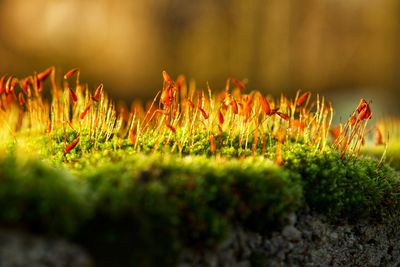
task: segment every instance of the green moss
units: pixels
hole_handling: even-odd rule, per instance
[[[84,184],[76,180],[76,178],[67,174],[67,172],[49,167],[37,161],[25,161],[9,156],[0,160],[0,205],[3,207],[0,212],[0,220],[2,224],[21,225],[30,229],[37,231],[61,234],[70,234],[79,228],[81,222],[90,216],[90,205],[85,201],[84,192],[85,194]]]
[[[340,159],[340,155],[328,147],[322,152],[304,144],[286,142],[283,146],[284,167],[274,165],[276,149],[273,138],[268,138],[266,156],[250,156],[254,152],[251,147],[239,146],[240,140],[239,136],[229,137],[225,132],[221,138],[216,137],[217,153],[211,156],[209,140],[201,135],[195,135],[181,146],[181,155],[178,146],[166,141],[159,142],[153,137],[142,137],[138,153],[129,141],[115,136],[108,142],[96,143],[85,134],[81,135],[80,143],[69,153],[64,154],[64,132],[42,137],[31,144],[52,168],[36,161],[20,163],[20,157],[10,156],[1,160],[2,169],[0,173],[5,185],[0,190],[0,203],[10,208],[0,212],[0,223],[19,224],[45,232],[57,233],[74,239],[85,246],[103,262],[120,265],[161,266],[174,266],[183,247],[198,250],[215,248],[224,239],[231,228],[238,225],[252,231],[267,234],[285,224],[289,214],[305,206],[332,217],[343,217],[355,220],[362,218],[381,218],[398,215],[400,200],[400,177],[394,170],[386,166],[378,167],[377,162],[368,158],[350,158]],[[67,132],[67,143],[72,142],[78,135],[73,132]],[[260,155],[262,144],[258,142],[255,152]],[[245,160],[237,158],[248,154]],[[14,144],[10,151],[18,150]]]
[[[199,250],[216,248],[234,225],[267,235],[285,224],[289,214],[303,207],[307,207],[330,216],[355,220],[366,217],[379,219],[398,215],[400,210],[400,175],[392,169],[368,158],[355,159],[348,156],[358,154],[369,118],[366,114],[371,112],[368,104],[363,98],[339,136],[337,151],[342,149],[340,138],[346,139],[346,152],[343,159],[331,149],[328,140],[333,111],[333,107],[318,96],[316,101],[310,100],[310,92],[298,93],[295,98],[265,99],[258,90],[242,94],[240,90],[227,87],[223,94],[213,94],[209,88],[208,96],[191,85],[187,89],[182,80],[172,83],[167,73],[163,72],[164,82],[161,96],[157,95],[152,105],[144,109],[138,103],[132,106],[131,113],[124,107],[115,106],[104,92],[102,84],[94,93],[86,86],[67,87],[68,76],[80,73],[75,69],[65,76],[64,87],[57,87],[52,79],[52,102],[41,96],[37,81],[32,84],[35,94],[30,95],[25,108],[21,97],[28,91],[23,84],[51,74],[54,79],[54,67],[20,82],[24,90],[16,88],[15,98],[7,99],[3,109],[4,122],[0,149],[6,156],[0,159],[0,224],[19,225],[42,232],[56,234],[75,239],[89,248],[105,266],[174,266],[182,248]],[[394,166],[399,169],[399,146],[388,149],[388,160],[394,159]],[[265,260],[261,255],[253,254],[250,258],[253,265],[264,266]],[[284,166],[275,166],[274,162],[284,162]],[[17,83],[15,76],[6,82]],[[30,156],[37,160],[27,160]]]
[[[43,232],[53,232],[75,238],[98,254],[100,258],[106,255],[112,255],[126,262],[141,262],[145,265],[174,265],[182,248],[202,249],[214,248],[222,241],[233,226],[238,224],[253,231],[267,233],[282,226],[286,221],[288,214],[300,207],[302,202],[302,192],[299,176],[276,166],[270,161],[260,158],[241,160],[212,159],[202,156],[181,157],[173,154],[155,154],[151,155],[128,153],[122,150],[82,154],[81,160],[77,162],[68,161],[67,166],[72,170],[75,176],[50,168],[36,162],[21,165],[15,164],[16,159],[11,157],[3,160],[1,164],[8,167],[9,172],[3,172],[1,176],[5,185],[0,192],[0,202],[10,207],[0,213],[1,223],[16,223],[34,227]],[[106,254],[99,245],[114,252]],[[72,230],[77,230],[75,235],[71,236]]]
[[[311,149],[301,145],[292,145],[286,155],[286,167],[291,170],[300,173],[302,177],[304,190],[304,194],[307,204],[318,211],[333,216],[344,216],[353,219],[370,216],[375,217],[380,217],[397,215],[399,211],[400,197],[400,177],[394,170],[387,166],[378,167],[377,162],[367,158],[349,158],[342,160],[337,152],[328,149],[324,153],[316,152],[312,152]]]
[[[140,214],[143,220],[145,214],[170,212],[171,223],[180,223],[180,238],[184,246],[190,245],[197,247],[212,247],[222,240],[233,223],[239,223],[253,231],[269,232],[284,223],[288,214],[300,206],[301,202],[301,194],[300,181],[297,176],[281,169],[264,159],[219,161],[214,161],[204,157],[181,157],[155,155],[151,157],[140,155],[133,155],[131,159],[93,169],[82,175],[94,193],[93,200],[100,212],[112,217],[118,214]]]
[[[235,224],[240,224],[254,231],[268,232],[282,226],[289,214],[301,205],[301,190],[299,177],[275,166],[270,162],[263,159],[255,159],[220,161],[202,157],[190,157],[182,158],[171,155],[157,155],[150,156],[134,155],[117,163],[107,164],[99,167],[87,168],[82,178],[88,182],[96,214],[101,214],[101,218],[112,218],[112,225],[120,225],[128,221],[137,227],[134,232],[141,232],[140,238],[132,231],[132,236],[137,242],[146,244],[150,240],[159,240],[160,231],[153,230],[162,225],[163,233],[168,235],[170,240],[176,240],[174,244],[156,242],[157,246],[151,242],[151,251],[166,251],[170,259],[175,254],[169,249],[184,247],[202,249],[215,247],[225,238],[228,231]],[[144,256],[148,248],[136,250],[139,256],[135,260],[149,259],[148,255]],[[119,159],[118,153],[111,153],[112,163]],[[96,224],[97,219],[90,224]]]

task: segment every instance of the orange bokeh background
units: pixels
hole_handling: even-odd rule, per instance
[[[248,0],[217,1],[207,0],[194,1],[180,0],[82,0],[2,0],[0,4],[0,73],[12,73],[21,77],[54,64],[62,72],[77,66],[81,68],[83,80],[93,87],[100,82],[104,82],[106,90],[116,98],[130,101],[136,98],[150,99],[162,86],[161,71],[165,69],[174,77],[181,73],[197,81],[198,86],[203,87],[208,80],[212,88],[223,88],[226,78],[231,77],[248,80],[248,87],[276,95],[282,92],[293,94],[298,88],[324,94],[335,103],[339,114],[352,110],[360,97],[370,100],[377,116],[399,113],[398,101],[400,89],[399,67],[400,59],[400,2],[396,0],[374,0],[370,1],[354,0]]]

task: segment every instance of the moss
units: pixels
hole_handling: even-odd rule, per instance
[[[200,156],[181,156],[175,153],[136,153],[130,146],[118,141],[117,148],[85,151],[79,147],[72,153],[48,159],[48,164],[58,166],[54,169],[36,161],[22,162],[19,157],[10,156],[0,160],[2,185],[0,189],[0,203],[9,208],[0,211],[0,221],[4,224],[19,224],[42,232],[55,233],[71,238],[86,246],[97,259],[108,264],[151,266],[175,266],[182,248],[200,250],[216,248],[233,226],[239,225],[251,231],[268,234],[285,224],[289,214],[305,206],[332,217],[343,217],[355,220],[368,217],[380,219],[398,214],[400,201],[400,180],[398,174],[387,166],[377,167],[377,162],[367,158],[347,158],[342,160],[337,152],[327,149],[322,152],[304,144],[287,143],[283,148],[284,168],[275,165],[270,159],[263,157],[250,157],[243,159]],[[275,156],[275,148],[269,148],[268,155],[272,160]]]
[[[303,145],[291,145],[285,156],[287,168],[301,174],[303,182],[304,194],[307,204],[318,211],[333,216],[344,216],[353,219],[370,216],[379,218],[396,215],[399,211],[400,198],[399,194],[400,190],[400,177],[394,170],[387,166],[378,167],[377,162],[367,158],[349,158],[342,160],[337,152],[327,149],[324,153],[316,152],[312,152],[311,149]]]
[[[174,265],[182,248],[203,249],[216,247],[226,236],[230,228],[238,224],[253,231],[266,233],[282,226],[286,221],[288,214],[300,207],[302,202],[302,192],[299,176],[285,170],[262,158],[239,160],[210,159],[204,156],[181,157],[173,154],[131,154],[122,150],[85,153],[79,162],[69,161],[66,166],[72,170],[74,176],[33,161],[21,165],[17,164],[16,158],[9,157],[1,161],[2,166],[8,166],[7,172],[2,172],[3,186],[0,192],[0,202],[10,207],[0,213],[1,223],[16,223],[35,228],[42,232],[50,232],[74,238],[88,247],[101,258],[109,254],[125,262],[142,262],[143,266]],[[105,248],[113,252],[106,253]]]
[[[137,227],[131,234],[137,242],[145,244],[150,242],[152,254],[156,251],[164,251],[171,260],[175,254],[169,249],[185,247],[199,249],[214,248],[225,238],[228,231],[235,224],[240,224],[254,231],[268,232],[282,225],[290,213],[301,205],[301,190],[299,177],[275,166],[271,162],[260,159],[218,161],[203,157],[190,157],[182,158],[171,155],[152,155],[151,157],[142,155],[131,155],[131,159],[125,159],[118,163],[106,164],[100,167],[87,168],[82,178],[88,182],[95,211],[102,218],[111,218],[114,229],[119,229],[118,225],[123,224],[128,221]],[[136,250],[139,261],[152,258],[145,254],[149,247],[143,247]],[[176,241],[172,247],[170,243],[161,243],[157,241],[160,237],[160,233],[168,234],[170,242]],[[119,158],[118,153],[111,153],[112,163]],[[89,224],[96,224],[98,218]],[[156,231],[160,226],[163,230]],[[140,238],[135,233],[141,233]]]
[[[0,141],[0,150],[9,156],[0,159],[0,204],[7,208],[0,211],[0,224],[20,224],[40,231],[54,233],[74,238],[91,249],[105,265],[174,266],[181,248],[202,249],[214,249],[233,225],[237,225],[260,233],[268,233],[282,226],[291,212],[305,206],[333,217],[345,217],[354,220],[365,217],[382,218],[398,214],[400,201],[399,173],[368,158],[356,158],[365,136],[365,129],[372,113],[367,101],[362,99],[340,132],[341,127],[330,129],[334,109],[322,97],[312,101],[309,91],[291,98],[283,95],[278,99],[266,98],[258,91],[244,91],[228,84],[223,92],[206,94],[192,85],[188,87],[181,79],[175,82],[163,71],[163,91],[154,98],[154,103],[146,108],[135,102],[130,111],[126,107],[115,105],[103,91],[103,84],[93,93],[88,86],[78,85],[74,88],[56,85],[54,67],[20,81],[21,88],[15,86],[14,98],[7,98],[3,110],[2,137]],[[26,81],[37,81],[39,75],[44,81],[48,76],[52,81],[52,102],[42,95],[41,81],[30,84],[35,92],[24,105],[22,100],[30,87]],[[330,132],[338,136],[332,147],[342,155],[331,149],[328,136]],[[66,81],[79,72],[74,68],[63,77]],[[253,263],[264,262],[256,254]],[[30,154],[39,160],[26,161]],[[6,81],[19,82],[16,77]]]
[[[79,228],[82,221],[89,217],[91,208],[85,200],[84,195],[85,191],[84,187],[84,183],[79,182],[65,171],[49,167],[37,161],[23,161],[8,155],[7,157],[0,160],[0,179],[1,183],[0,192],[0,205],[3,207],[0,212],[0,220],[2,224],[17,225],[21,225],[31,230],[63,235],[67,234],[71,234]]]

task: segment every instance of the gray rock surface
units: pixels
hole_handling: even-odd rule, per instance
[[[200,255],[186,252],[182,255],[180,267],[205,267],[230,266],[234,267],[245,266],[364,266],[400,266],[400,218],[391,219],[381,223],[366,220],[353,224],[343,221],[332,223],[323,216],[301,212],[300,214],[290,216],[288,225],[280,232],[276,232],[268,237],[246,232],[239,228],[233,230],[225,242],[215,251],[204,253]]]
[[[197,252],[186,251],[182,254],[179,267],[215,267],[228,266],[232,267],[271,266],[361,266],[400,266],[400,218],[391,219],[380,223],[366,220],[353,224],[343,221],[333,223],[321,215],[302,212],[291,215],[288,219],[289,224],[283,228],[281,232],[275,232],[267,236],[262,236],[256,233],[248,232],[239,227],[234,228],[226,239],[215,251]],[[36,236],[16,231],[0,229],[0,267],[90,267],[94,266],[90,258],[83,249],[63,240]]]
[[[94,266],[92,261],[84,251],[79,247],[63,240],[35,236],[30,234],[24,233],[20,231],[0,229],[0,267],[90,267]]]

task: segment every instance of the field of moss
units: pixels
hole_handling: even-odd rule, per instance
[[[282,96],[278,101],[257,92],[243,93],[243,83],[233,79],[234,89],[230,90],[228,82],[223,95],[214,96],[208,87],[208,97],[187,87],[180,77],[173,82],[165,72],[163,90],[146,109],[136,105],[130,113],[116,108],[103,92],[102,84],[92,95],[88,88],[79,84],[79,70],[73,69],[64,76],[66,84],[75,74],[78,78],[74,89],[67,85],[61,88],[56,86],[54,68],[25,79],[3,78],[0,84],[2,129],[0,146],[2,153],[0,159],[0,224],[4,227],[21,228],[37,233],[64,237],[85,246],[100,266],[175,266],[183,249],[202,251],[218,247],[232,228],[239,226],[247,230],[267,235],[282,228],[287,222],[290,214],[306,208],[326,215],[334,221],[339,218],[355,221],[362,219],[380,220],[399,215],[400,201],[399,149],[395,146],[368,146],[362,148],[371,111],[366,101],[361,101],[347,123],[337,128],[331,126],[333,107],[320,98],[313,104],[309,93],[297,94],[293,100]],[[47,76],[51,78],[52,102],[47,102],[41,96]]]

